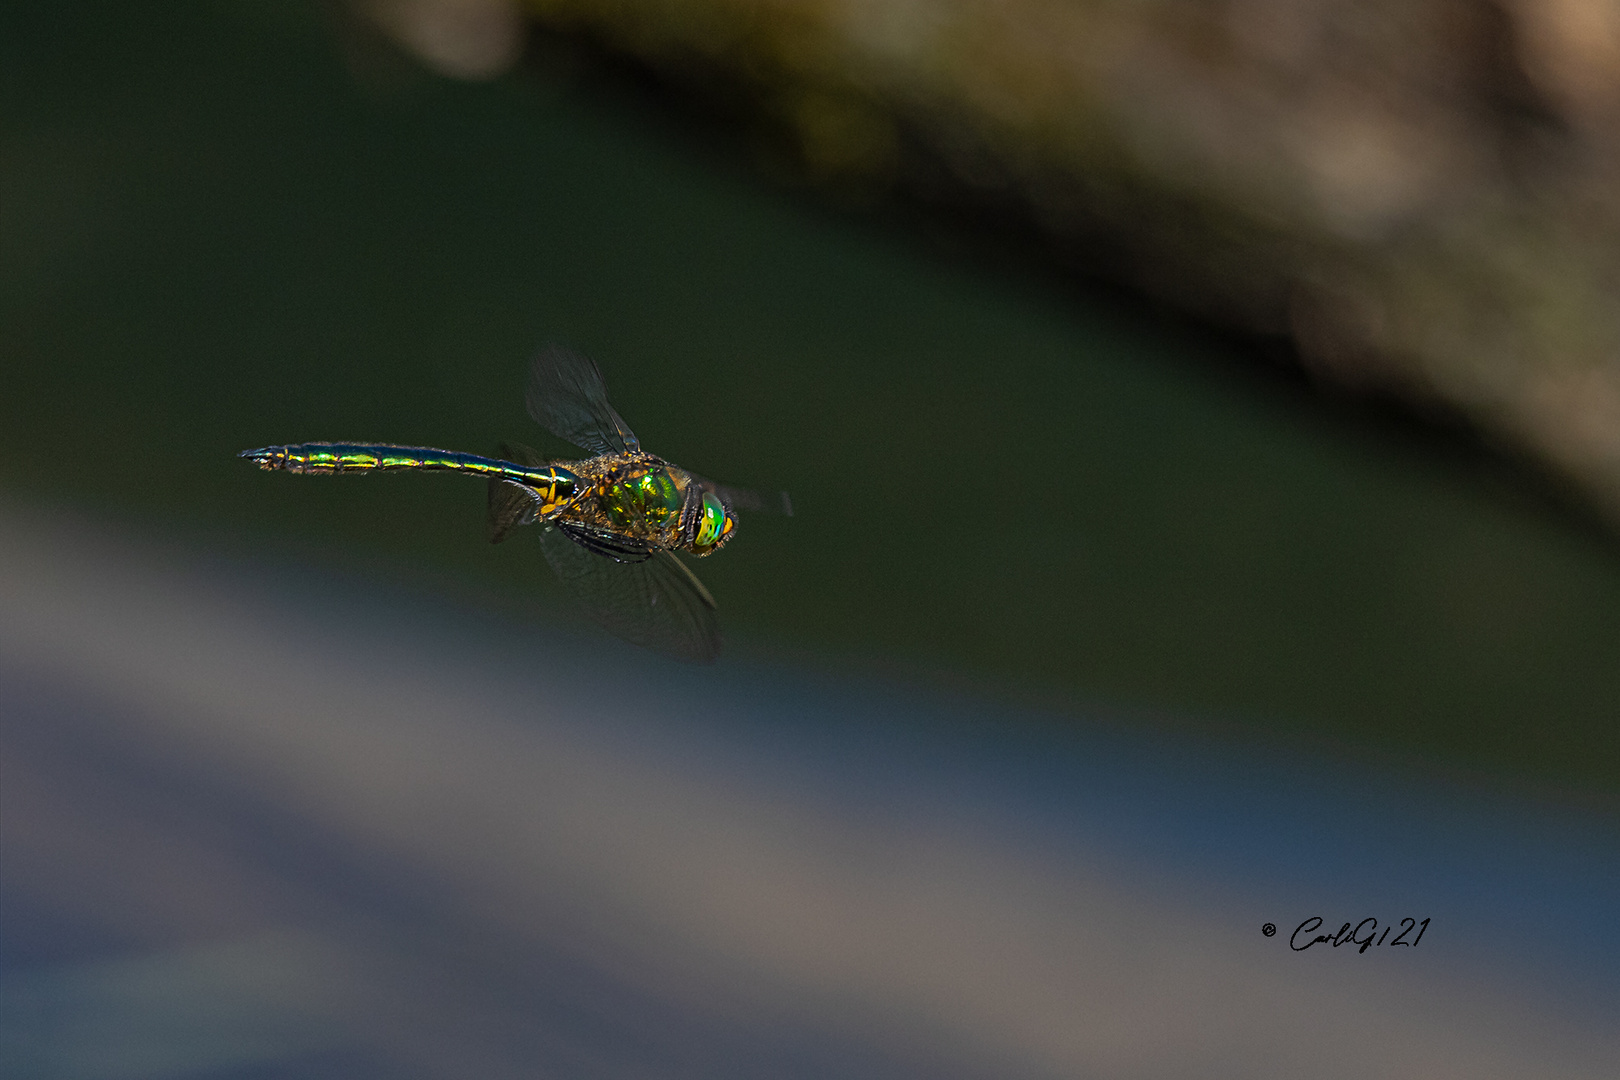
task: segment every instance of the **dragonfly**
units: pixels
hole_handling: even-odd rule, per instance
[[[594,361],[559,345],[543,347],[531,366],[526,402],[529,415],[549,432],[591,455],[581,460],[549,460],[525,446],[501,446],[499,457],[389,444],[316,442],[262,447],[240,453],[266,470],[303,474],[360,474],[407,470],[456,472],[486,478],[488,537],[499,544],[517,527],[539,524],[542,551],[556,576],[589,616],[620,638],[678,659],[708,664],[718,656],[721,642],[716,601],[676,551],[704,558],[723,548],[737,533],[737,509],[793,512],[785,491],[772,508],[755,492],[714,483],[642,449],[638,439],[608,400],[602,375]]]

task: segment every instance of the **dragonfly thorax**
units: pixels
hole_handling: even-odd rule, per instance
[[[659,547],[684,549],[702,557],[722,547],[735,530],[735,522],[720,497],[683,470],[647,453],[606,455],[571,465],[591,486],[569,505],[560,509],[562,517]]]
[[[678,529],[685,498],[684,485],[678,484],[667,466],[638,463],[627,467],[613,467],[598,486],[598,501],[612,524],[617,528],[666,532],[673,527]]]

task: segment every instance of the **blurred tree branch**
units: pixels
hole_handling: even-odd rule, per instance
[[[736,87],[796,141],[804,166],[818,177],[937,188],[943,174],[957,198],[1013,201],[1066,244],[1108,253],[1097,268],[1183,307],[1249,331],[1290,335],[1306,365],[1335,381],[1444,402],[1574,478],[1620,523],[1620,0],[521,0],[529,15],[551,29],[590,37],[680,79],[714,79]],[[475,0],[409,0],[467,6]]]

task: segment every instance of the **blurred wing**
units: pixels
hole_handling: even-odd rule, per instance
[[[488,482],[487,505],[487,524],[490,543],[500,543],[514,528],[533,523],[538,503],[534,493],[526,486],[492,477]]]
[[[558,345],[546,345],[532,362],[526,401],[529,413],[540,424],[555,435],[594,454],[634,452],[640,448],[638,440],[607,400],[602,375],[593,361]]]
[[[488,480],[487,501],[487,524],[490,543],[500,543],[514,528],[534,523],[539,504],[534,492],[523,485],[495,478]],[[497,457],[531,467],[539,467],[548,464],[535,450],[521,444],[502,444],[497,451]]]
[[[545,467],[553,462],[524,443],[502,443],[498,449],[498,457],[529,467]]]
[[[688,474],[704,489],[715,493],[728,509],[738,509],[756,512],[776,513],[785,516],[793,516],[792,503],[786,490],[777,492],[773,498],[754,491],[720,484],[694,474]]]
[[[611,538],[593,535],[577,538],[553,525],[541,531],[541,544],[547,560],[563,584],[593,619],[620,638],[677,659],[702,663],[714,662],[720,650],[720,632],[713,598],[695,575],[668,550],[652,551],[638,561],[620,561],[586,546],[586,538],[597,544],[615,544]]]

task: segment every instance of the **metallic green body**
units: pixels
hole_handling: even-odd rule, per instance
[[[694,487],[690,473],[642,451],[604,455],[566,464],[521,464],[506,460],[432,448],[375,444],[318,442],[267,447],[242,453],[266,470],[323,475],[415,470],[460,472],[524,488],[532,502],[523,522],[561,520],[633,540],[655,549],[683,549],[700,556],[709,555],[728,539],[735,525],[717,496]]]
[[[579,491],[572,502],[558,509],[559,519],[637,541],[652,548],[684,550],[701,557],[712,553],[729,537],[736,525],[719,500],[684,470],[640,450],[566,463],[566,467],[578,477]]]
[[[535,486],[550,486],[574,481],[572,473],[551,467],[532,467],[482,456],[423,447],[408,447],[385,444],[358,444],[317,442],[264,448],[245,452],[241,455],[257,462],[263,469],[315,474],[404,470],[437,470],[466,472],[485,477],[495,477]]]
[[[324,442],[270,446],[241,453],[265,470],[307,474],[363,473],[410,470],[459,472],[487,480],[489,540],[499,542],[521,525],[540,524],[541,549],[562,583],[597,621],[627,640],[684,660],[710,662],[719,654],[720,638],[713,596],[674,552],[705,556],[719,549],[736,531],[733,503],[759,507],[758,495],[709,482],[642,450],[633,432],[607,401],[600,371],[587,358],[552,345],[534,358],[527,398],[528,411],[546,430],[594,455],[577,461],[548,462],[523,447],[500,451],[516,461],[424,447]],[[783,512],[792,513],[783,494]]]
[[[320,442],[267,447],[241,453],[266,470],[316,475],[414,470],[459,472],[523,485],[534,493],[538,508],[547,514],[573,500],[580,488],[579,478],[567,469],[549,465],[527,466],[504,460],[426,447],[407,447],[384,444],[360,444]]]

